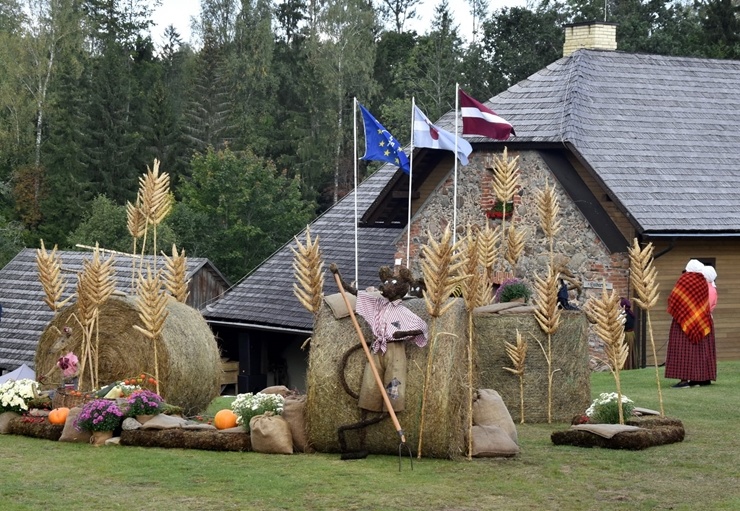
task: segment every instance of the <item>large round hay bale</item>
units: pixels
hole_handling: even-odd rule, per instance
[[[188,305],[169,299],[167,306],[168,313],[161,338],[156,345],[159,369],[160,392],[168,403],[181,407],[186,414],[190,415],[202,412],[214,397],[219,394],[221,369],[219,349],[212,332],[200,313]],[[155,374],[153,343],[132,326],[136,324],[141,325],[134,297],[111,297],[100,309],[97,336],[99,343],[98,381],[101,386],[143,373]],[[37,374],[45,374],[54,368],[59,357],[71,350],[81,358],[82,331],[75,318],[78,306],[72,305],[65,308],[54,317],[42,334],[36,350],[35,367]],[[67,325],[73,331],[67,340],[60,334]]]
[[[434,367],[431,376],[425,414],[422,452],[425,457],[449,458],[464,455],[467,448],[465,440],[468,410],[466,312],[460,299],[443,317],[438,319],[434,329],[421,299],[404,301],[405,306],[421,317],[438,333],[434,349]],[[361,414],[357,400],[346,392],[340,380],[340,366],[345,353],[360,342],[350,318],[336,319],[325,304],[317,317],[311,342],[307,380],[306,418],[309,443],[319,452],[340,452],[337,427],[361,421]],[[419,435],[420,417],[424,380],[431,343],[421,349],[411,343],[406,343],[407,367],[407,385],[405,391],[405,410],[397,414],[408,445],[416,456]],[[366,428],[365,449],[374,454],[397,454],[400,440],[390,419]],[[366,359],[363,349],[356,349],[348,359],[345,372],[347,382],[351,390],[358,393]],[[360,434],[357,430],[345,432],[349,450],[358,450]],[[357,316],[368,344],[373,341],[372,333],[363,319]]]
[[[475,314],[474,322],[481,387],[497,390],[503,399],[514,421],[519,422],[521,413],[519,377],[504,369],[513,365],[506,352],[505,343],[516,344],[517,330],[528,343],[524,375],[524,414],[526,423],[542,423],[548,421],[548,365],[543,350],[547,350],[548,342],[547,335],[543,334],[532,312],[520,314]],[[588,344],[588,322],[583,311],[562,311],[560,327],[551,338],[553,381],[552,421],[557,422],[570,422],[575,415],[584,413],[591,401]]]

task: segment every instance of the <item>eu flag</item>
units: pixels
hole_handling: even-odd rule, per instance
[[[360,158],[365,160],[382,161],[391,163],[400,168],[406,173],[410,173],[409,161],[400,144],[362,105],[358,103],[362,114],[365,130],[365,143],[366,147],[365,154]]]

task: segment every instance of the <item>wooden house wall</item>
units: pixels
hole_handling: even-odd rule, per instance
[[[206,304],[211,303],[224,294],[228,289],[222,278],[218,276],[212,271],[206,268],[202,268],[194,274],[189,285],[190,294],[186,303],[197,310],[201,310]]]

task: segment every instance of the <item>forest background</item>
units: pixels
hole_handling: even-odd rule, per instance
[[[486,100],[561,57],[564,23],[600,20],[616,23],[619,51],[737,60],[740,55],[740,31],[737,0],[550,0],[491,11],[486,0],[465,0],[473,21],[471,33],[460,34],[446,0],[437,2],[429,28],[422,34],[406,28],[421,0],[203,0],[192,30],[198,44],[186,44],[173,26],[166,28],[163,45],[154,44],[151,35],[153,0],[0,0],[0,268],[24,246],[39,247],[39,239],[63,249],[96,242],[108,249],[132,251],[126,224],[126,203],[135,203],[139,177],[158,159],[172,180],[173,211],[159,231],[159,248],[175,243],[191,257],[207,257],[235,283],[352,188],[354,177],[353,97],[357,97],[402,144],[410,139],[411,97],[433,121],[455,106],[455,83],[480,100]],[[378,167],[361,161],[360,179]]]

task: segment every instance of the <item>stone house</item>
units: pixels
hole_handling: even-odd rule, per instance
[[[411,187],[410,268],[417,269],[419,247],[453,221],[453,189],[457,188],[457,231],[461,235],[468,224],[482,226],[492,203],[490,160],[507,150],[509,157],[519,157],[520,183],[514,220],[531,233],[515,273],[529,279],[546,271],[547,247],[539,229],[533,196],[546,183],[554,184],[560,201],[562,229],[554,244],[560,261],[583,285],[583,294],[570,297],[579,304],[605,285],[623,296],[629,296],[629,263],[626,249],[635,237],[642,244],[653,242],[662,298],[650,314],[660,363],[664,355],[670,319],[665,310],[667,296],[688,259],[697,258],[716,267],[719,304],[715,312],[718,359],[740,359],[734,308],[740,303],[737,263],[740,246],[740,101],[740,62],[616,52],[616,26],[608,23],[568,25],[563,57],[485,103],[515,126],[516,136],[504,142],[478,137],[466,137],[473,147],[469,165],[457,168],[457,187],[454,182],[454,161],[450,152],[419,148],[415,154]],[[280,383],[300,388],[304,378],[306,354],[299,348],[311,334],[313,318],[293,296],[291,240],[219,301],[209,305],[203,314],[217,332],[230,357],[240,361],[240,389],[245,389],[265,383]],[[311,235],[319,235],[325,261],[337,263],[349,277],[357,262],[359,287],[377,284],[377,268],[406,257],[409,177],[387,164],[312,224]],[[652,355],[644,349],[646,321],[637,322],[641,361],[652,364]],[[454,131],[454,110],[435,122],[439,127]],[[337,291],[327,271],[325,294]],[[594,338],[592,349],[600,349]]]

